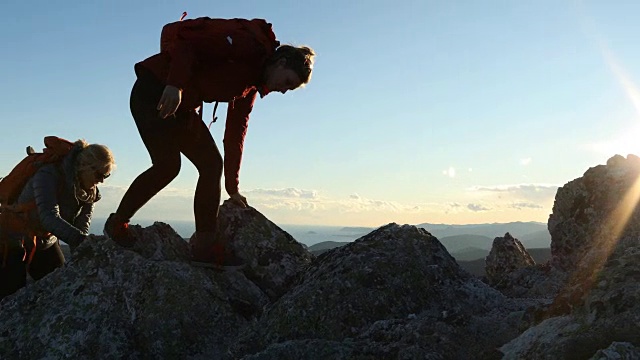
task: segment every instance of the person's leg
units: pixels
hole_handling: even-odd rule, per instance
[[[137,80],[133,88],[130,101],[131,112],[143,142],[149,153],[153,165],[137,177],[126,192],[116,212],[122,218],[128,220],[145,204],[154,196],[171,182],[179,174],[181,162],[180,151],[175,136],[176,131],[180,128],[177,118],[162,119],[158,117],[157,104],[163,90],[163,85],[149,78]]]
[[[61,267],[65,264],[65,259],[59,242],[56,242],[55,244],[44,250],[37,250],[34,254],[33,258],[29,266],[29,274],[36,281],[42,278],[52,272],[56,269]]]
[[[5,255],[3,250],[0,254],[3,258],[6,256],[6,263],[3,265],[0,261],[0,299],[12,294],[26,285],[26,265],[23,260],[25,253],[23,249],[9,249]]]
[[[237,257],[227,245],[226,239],[217,237],[217,228],[218,214],[221,195],[221,180],[223,169],[223,160],[213,139],[206,125],[201,121],[195,121],[191,123],[190,131],[182,133],[179,138],[181,151],[196,167],[199,173],[194,202],[194,209],[196,225],[196,231],[190,240],[192,256],[192,264],[224,270],[239,269],[245,266],[243,260]]]
[[[217,219],[221,195],[221,180],[223,168],[223,160],[212,136],[204,122],[200,121],[192,121],[189,131],[181,132],[179,137],[180,149],[183,154],[192,162],[197,169],[199,174],[194,199],[195,229],[199,232],[215,232],[217,228]]]

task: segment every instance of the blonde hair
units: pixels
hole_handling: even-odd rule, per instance
[[[269,62],[271,64],[275,63],[282,58],[286,59],[286,67],[294,71],[299,77],[302,82],[302,85],[306,84],[310,81],[313,69],[315,53],[313,49],[307,46],[280,45],[276,50]]]
[[[81,139],[75,142],[75,146],[80,146],[82,149],[77,156],[76,161],[76,172],[79,173],[87,169],[96,170],[102,169],[108,166],[112,169],[115,167],[115,160],[113,154],[109,148],[104,145],[96,144],[89,144],[84,140]]]

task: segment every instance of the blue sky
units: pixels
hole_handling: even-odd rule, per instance
[[[307,44],[318,52],[312,81],[306,88],[283,95],[274,93],[257,102],[249,126],[239,187],[251,204],[277,224],[299,224],[375,226],[387,223],[468,223],[548,220],[557,187],[583,174],[588,168],[602,163],[615,154],[640,153],[638,113],[640,104],[635,85],[640,76],[640,49],[638,45],[640,3],[632,1],[589,2],[565,1],[372,1],[362,2],[291,0],[274,2],[258,1],[55,1],[2,1],[0,80],[2,136],[0,143],[0,174],[7,173],[22,156],[25,145],[41,146],[45,134],[105,144],[114,151],[118,167],[101,189],[104,196],[96,210],[96,217],[104,217],[116,208],[126,187],[151,164],[129,112],[128,99],[134,79],[133,64],[157,52],[161,27],[187,11],[190,16],[265,18],[272,23],[281,43]],[[135,219],[184,220],[192,219],[192,196],[198,172],[185,159],[180,176],[138,213]],[[213,136],[221,146],[224,121],[212,125]],[[205,106],[205,119],[210,118],[212,105]],[[227,106],[218,108],[221,119]]]

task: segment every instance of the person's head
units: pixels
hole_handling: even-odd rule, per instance
[[[267,62],[265,73],[265,84],[268,90],[284,93],[289,90],[293,90],[306,84],[310,81],[312,73],[315,53],[311,48],[304,46],[297,47],[289,45],[280,45]]]
[[[114,156],[109,148],[103,145],[95,144],[89,144],[82,140],[78,140],[75,144],[82,147],[76,159],[76,174],[80,187],[85,190],[89,190],[109,177],[115,166]]]

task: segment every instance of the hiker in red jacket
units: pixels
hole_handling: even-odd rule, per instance
[[[166,41],[164,28],[161,52],[134,65],[137,79],[133,87],[130,100],[131,111],[139,132],[152,160],[152,166],[137,177],[128,189],[115,213],[110,215],[105,225],[104,234],[123,247],[132,247],[135,239],[128,230],[128,222],[138,210],[177,176],[181,165],[181,153],[195,165],[199,173],[194,200],[195,225],[196,231],[190,240],[193,263],[199,265],[227,268],[242,266],[242,261],[230,252],[223,239],[216,238],[217,219],[221,195],[221,180],[223,168],[223,159],[201,115],[202,102],[228,102],[224,140],[224,163],[225,187],[231,201],[243,207],[247,206],[246,198],[239,193],[239,174],[244,140],[251,111],[258,93],[261,98],[272,92],[285,93],[310,82],[315,52],[311,48],[282,45],[277,41],[271,25],[264,20],[224,19],[199,18],[172,23],[171,38]]]

